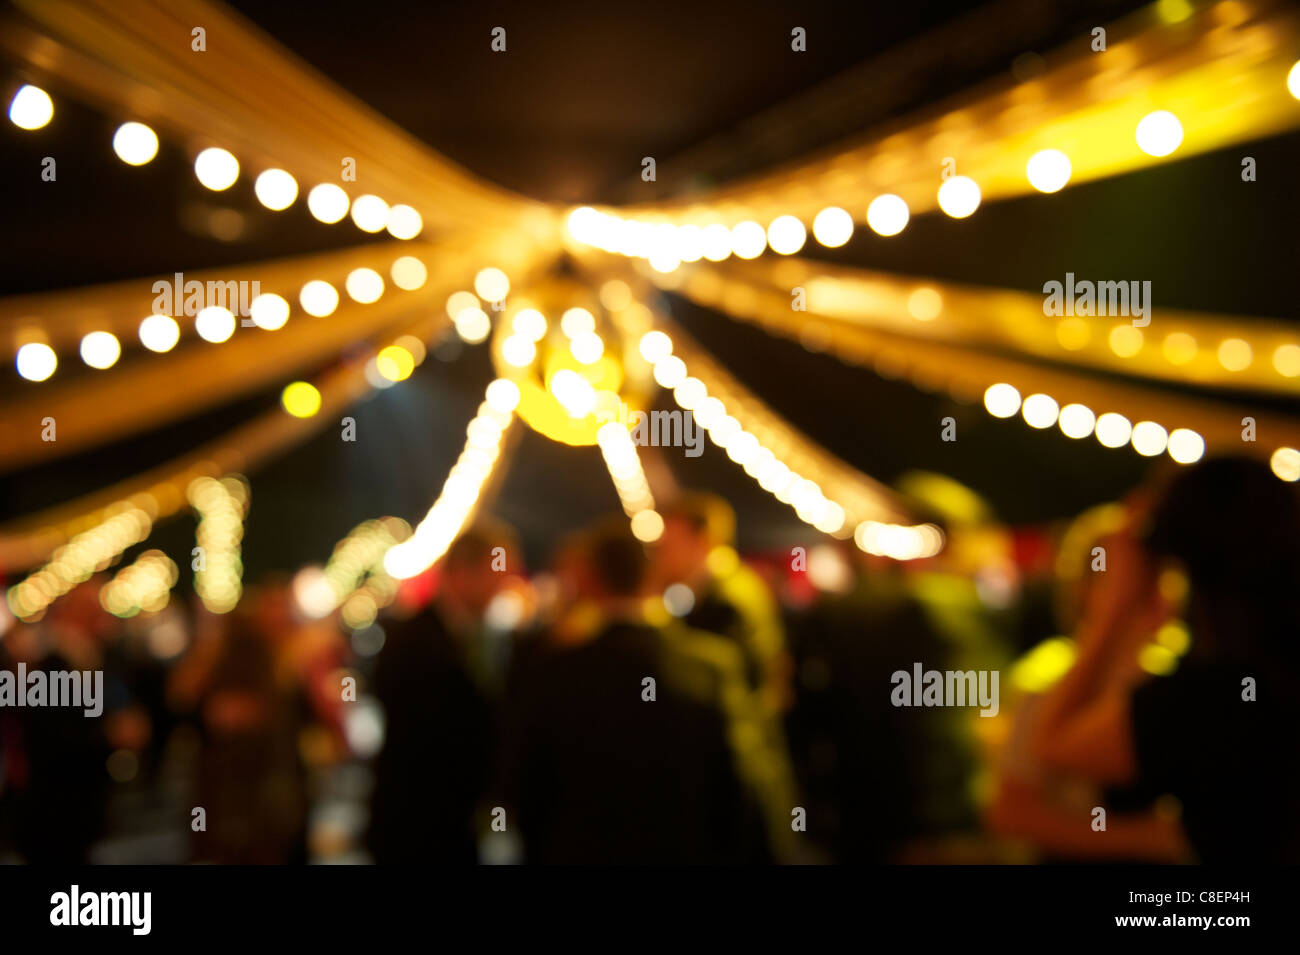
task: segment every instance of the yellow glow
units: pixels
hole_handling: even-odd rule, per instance
[[[454,326],[459,337],[464,341],[470,344],[479,344],[487,338],[491,330],[491,322],[489,316],[476,305],[461,309],[454,319]],[[532,343],[522,339],[519,341],[524,341],[531,347]]]
[[[1163,21],[1170,24],[1181,22],[1191,16],[1194,10],[1188,0],[1158,0],[1156,5],[1158,14]]]
[[[339,296],[337,290],[329,283],[322,280],[314,280],[305,284],[300,291],[299,302],[304,311],[315,317],[324,317],[334,313],[339,303]]]
[[[390,270],[390,275],[395,285],[401,289],[411,291],[421,288],[427,281],[427,268],[421,260],[413,256],[402,256],[394,261]]]
[[[1137,144],[1142,151],[1154,157],[1162,157],[1173,153],[1182,142],[1184,134],[1182,124],[1173,113],[1166,110],[1150,112],[1139,122],[1136,131]]]
[[[1059,150],[1047,149],[1036,153],[1028,160],[1026,168],[1027,177],[1033,187],[1043,193],[1055,193],[1064,187],[1070,179],[1072,168],[1068,156]]]
[[[893,194],[885,194],[875,198],[868,207],[866,215],[868,225],[876,233],[885,237],[896,235],[906,227],[910,217],[909,207],[902,198]]]
[[[309,193],[307,199],[308,209],[312,216],[322,223],[329,224],[337,223],[345,217],[349,211],[350,201],[346,192],[340,187],[331,183],[323,183],[314,187]]]
[[[1128,419],[1117,413],[1109,412],[1100,416],[1096,421],[1095,433],[1100,444],[1108,448],[1118,448],[1127,444],[1132,436],[1132,426]]]
[[[644,543],[652,543],[662,536],[664,528],[663,518],[654,509],[646,509],[638,512],[631,518],[631,529],[634,536]]]
[[[376,357],[376,366],[380,374],[389,381],[398,382],[404,380],[410,376],[414,369],[415,363],[414,357],[404,348],[396,345],[391,345],[379,351]]]
[[[1163,353],[1166,359],[1172,364],[1181,366],[1189,363],[1196,358],[1198,351],[1198,346],[1194,337],[1187,333],[1181,332],[1174,332],[1166,337],[1163,344]]]
[[[113,137],[113,149],[120,159],[129,165],[140,166],[148,163],[157,155],[159,142],[156,134],[149,126],[136,122],[127,122],[118,127]]]
[[[151,351],[158,353],[164,353],[172,349],[179,342],[180,328],[175,319],[163,314],[152,314],[143,319],[139,326],[138,333],[142,344]]]
[[[688,377],[674,388],[674,399],[681,407],[687,410],[692,410],[708,396],[706,387],[703,382],[696,378]]]
[[[34,342],[25,344],[18,349],[15,362],[19,376],[31,381],[43,381],[49,378],[57,368],[57,357],[53,349],[45,343]]]
[[[574,307],[565,311],[561,318],[561,330],[568,337],[572,339],[584,334],[592,333],[595,329],[595,319],[591,312],[586,309],[578,307]]]
[[[1172,621],[1161,626],[1156,635],[1156,641],[1171,652],[1178,656],[1185,654],[1190,647],[1190,634],[1186,625],[1180,621]]]
[[[1068,317],[1061,320],[1056,327],[1057,340],[1062,347],[1068,350],[1079,350],[1086,346],[1091,336],[1091,326],[1081,318],[1075,317]]]
[[[235,317],[230,310],[219,306],[210,306],[199,311],[195,318],[195,328],[198,335],[206,341],[213,343],[221,343],[226,341],[233,335],[237,325]]]
[[[991,415],[1000,418],[1009,418],[1013,416],[1021,409],[1021,397],[1019,391],[1011,385],[1006,383],[998,383],[989,387],[984,394],[984,403],[987,410]]]
[[[820,244],[829,248],[838,248],[847,243],[853,234],[853,218],[847,211],[838,207],[827,207],[817,214],[813,223],[813,235]]]
[[[1291,68],[1288,74],[1286,82],[1287,88],[1290,94],[1295,98],[1300,100],[1300,61],[1297,61]]]
[[[409,205],[399,204],[393,206],[389,211],[387,230],[393,237],[402,240],[410,240],[419,235],[423,227],[422,217],[418,211]]]
[[[1072,439],[1080,439],[1092,435],[1096,422],[1095,414],[1088,406],[1078,403],[1071,403],[1062,408],[1059,415],[1058,425],[1063,434]]]
[[[576,372],[569,369],[561,369],[552,376],[549,385],[551,392],[572,418],[582,418],[591,413],[596,403],[596,394],[591,384]]]
[[[351,217],[355,225],[360,229],[368,233],[377,233],[384,230],[388,224],[390,212],[388,204],[380,197],[371,194],[367,194],[358,197],[352,204],[351,211]]]
[[[283,169],[269,169],[262,172],[255,181],[254,189],[256,197],[265,207],[274,211],[278,211],[288,208],[296,200],[298,193],[298,185],[293,176]]]
[[[43,89],[30,85],[24,85],[16,93],[11,102],[9,110],[9,119],[18,127],[28,130],[40,129],[49,123],[52,118],[54,110],[51,98]]]
[[[512,412],[518,405],[521,399],[521,393],[518,385],[507,379],[496,379],[487,387],[485,399],[490,407],[497,412],[504,413]]]
[[[1177,656],[1167,648],[1158,644],[1148,644],[1139,651],[1139,665],[1148,672],[1157,675],[1167,675],[1173,672],[1177,666]]]
[[[358,268],[349,273],[345,282],[346,291],[353,300],[363,304],[370,304],[382,297],[384,290],[383,278],[375,271],[369,268]]]
[[[286,386],[282,391],[281,400],[282,406],[290,415],[300,418],[308,418],[314,416],[320,409],[322,401],[320,392],[310,383],[302,381],[296,381]]]
[[[599,360],[604,352],[604,343],[600,336],[593,332],[586,332],[573,337],[571,341],[570,350],[575,359],[582,364],[591,364]]]
[[[510,335],[502,345],[502,354],[506,362],[510,365],[521,368],[529,366],[535,359],[537,352],[535,344],[528,338],[517,335]]]
[[[1294,482],[1300,480],[1300,451],[1290,447],[1282,447],[1275,450],[1270,459],[1270,466],[1274,474],[1283,481]]]
[[[1225,369],[1232,372],[1239,372],[1249,367],[1253,359],[1253,353],[1250,345],[1245,340],[1238,338],[1228,338],[1221,343],[1218,350],[1218,360]]]
[[[928,287],[921,287],[912,292],[908,299],[907,306],[909,314],[919,321],[930,321],[938,317],[942,310],[943,304],[942,296],[935,289]]]
[[[1119,357],[1126,358],[1134,356],[1142,349],[1144,342],[1144,337],[1141,330],[1129,324],[1115,326],[1109,336],[1109,344],[1112,351]]]
[[[1300,345],[1289,343],[1279,346],[1275,351],[1273,357],[1273,364],[1277,372],[1285,377],[1292,378],[1300,376]]]
[[[116,363],[121,354],[121,348],[118,339],[110,333],[105,331],[95,331],[84,336],[80,344],[80,354],[84,363],[93,368],[100,369],[107,369]]]
[[[256,326],[266,330],[277,330],[285,325],[291,312],[288,302],[282,297],[273,293],[264,293],[255,297],[249,306],[249,316]]]
[[[735,255],[744,259],[754,259],[761,255],[766,247],[767,238],[762,226],[758,223],[753,221],[745,221],[734,227],[731,232],[733,250]]]
[[[656,364],[671,355],[673,347],[672,341],[667,334],[658,330],[653,330],[643,335],[639,344],[639,352],[645,360],[652,364]]]
[[[1180,464],[1191,464],[1201,459],[1205,451],[1205,441],[1199,433],[1189,429],[1179,428],[1172,431],[1169,436],[1167,449],[1170,456],[1174,461]]]
[[[951,217],[959,219],[968,217],[976,211],[981,201],[981,192],[977,184],[971,178],[964,176],[953,176],[946,180],[938,190],[937,201],[942,211]]]
[[[602,284],[599,293],[600,302],[604,308],[612,312],[616,312],[625,308],[631,303],[632,297],[631,290],[627,283],[619,279],[610,279]]]
[[[656,364],[654,370],[654,378],[663,388],[672,389],[683,382],[687,376],[687,369],[681,359],[675,356],[667,356]]]
[[[474,282],[474,289],[480,298],[488,302],[496,302],[504,300],[508,294],[510,285],[507,275],[501,270],[497,268],[485,268],[477,273]]]
[[[1022,415],[1027,424],[1036,429],[1046,429],[1056,424],[1059,416],[1059,406],[1056,400],[1046,394],[1036,393],[1025,398],[1021,410]]]
[[[460,290],[452,293],[448,298],[446,304],[447,316],[454,320],[466,309],[477,309],[479,305],[479,298],[471,292]]]
[[[514,315],[512,321],[512,327],[515,333],[534,342],[540,341],[545,335],[547,330],[547,322],[545,317],[538,309],[527,308],[521,310]]]
[[[1140,421],[1132,427],[1131,442],[1136,452],[1142,456],[1153,457],[1164,453],[1168,444],[1168,433],[1164,427],[1155,422],[1149,421]]]
[[[733,239],[732,232],[726,226],[714,223],[704,227],[702,238],[703,256],[713,262],[723,261],[733,253]]]
[[[200,152],[193,163],[196,176],[202,185],[213,191],[223,191],[233,185],[238,179],[240,168],[237,159],[227,150],[212,146]]]

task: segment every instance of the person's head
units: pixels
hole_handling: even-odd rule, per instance
[[[733,545],[735,533],[735,513],[729,503],[719,496],[704,492],[685,492],[660,511],[664,521],[664,532],[656,543],[653,552],[656,578],[663,581],[686,581],[701,574],[706,566],[708,555],[715,547]]]
[[[1143,540],[1147,549],[1155,558],[1175,561],[1188,576],[1193,614],[1209,627],[1205,636],[1214,641],[1216,653],[1281,653],[1293,660],[1299,659],[1296,630],[1300,625],[1300,503],[1294,487],[1277,479],[1263,462],[1242,456],[1209,459],[1177,473],[1156,497]]]
[[[454,540],[444,557],[441,570],[442,580],[439,599],[448,601],[460,610],[479,615],[483,613],[499,589],[507,573],[522,569],[515,565],[523,559],[513,531],[505,524],[489,519],[481,519]]]
[[[626,519],[620,517],[605,521],[573,538],[561,552],[562,562],[558,569],[566,579],[564,586],[572,589],[576,598],[599,604],[617,603],[637,599],[643,594],[648,563],[643,546],[631,532]]]

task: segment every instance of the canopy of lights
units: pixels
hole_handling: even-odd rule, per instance
[[[565,208],[513,195],[462,170],[304,65],[229,10],[200,0],[19,0],[20,21],[0,37],[11,78],[8,120],[36,138],[69,100],[119,123],[103,154],[146,175],[163,139],[189,150],[199,184],[217,193],[247,177],[268,217],[301,202],[318,222],[392,238],[339,251],[189,273],[159,299],[139,280],[0,300],[0,350],[23,385],[0,409],[0,469],[10,471],[107,444],[271,387],[283,387],[281,405],[178,458],[91,494],[0,526],[0,563],[13,616],[37,620],[50,603],[147,540],[158,521],[191,513],[207,560],[194,585],[208,610],[223,614],[239,602],[241,525],[256,485],[244,476],[329,424],[365,393],[404,381],[445,335],[490,349],[494,370],[457,460],[419,522],[380,516],[351,530],[299,588],[319,616],[339,609],[350,626],[366,626],[393,596],[398,582],[431,568],[487,499],[526,427],[565,445],[598,445],[634,534],[649,544],[664,528],[631,428],[663,389],[735,465],[811,527],[886,559],[913,560],[938,554],[945,539],[904,497],[831,454],[770,408],[663,313],[664,291],[887,376],[984,404],[989,414],[1128,453],[1189,464],[1220,447],[1240,448],[1241,417],[1252,414],[1274,442],[1262,449],[1280,480],[1300,480],[1300,423],[1233,403],[1240,392],[1300,394],[1300,336],[1285,322],[1166,310],[1156,332],[1136,321],[1049,313],[1039,295],[824,264],[799,254],[811,243],[836,249],[864,228],[887,240],[921,214],[964,218],[999,200],[1055,191],[1300,127],[1300,14],[1280,3],[1228,0],[1201,6],[1163,0],[1107,28],[1107,55],[1095,56],[1086,36],[1050,57],[1034,78],[993,82],[801,162],[687,197],[631,207]],[[103,588],[104,607],[123,617],[164,604],[179,570],[160,550],[146,550]],[[187,310],[191,285],[201,294],[236,277],[259,283],[242,324],[234,302]],[[170,48],[198,22],[222,41],[179,67]],[[368,168],[365,193],[338,180],[342,155]],[[42,439],[46,421],[57,421],[58,442]],[[60,375],[78,362],[94,373]]]

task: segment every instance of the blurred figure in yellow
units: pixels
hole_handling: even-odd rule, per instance
[[[778,605],[761,577],[741,561],[734,548],[736,513],[723,498],[704,492],[685,492],[661,510],[665,530],[652,549],[651,591],[663,595],[671,613],[692,629],[720,635],[734,642],[743,654],[748,682],[760,695],[768,712],[782,713],[790,704],[790,664]]]

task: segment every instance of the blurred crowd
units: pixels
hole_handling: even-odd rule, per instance
[[[936,475],[917,475],[906,490],[940,519],[947,539],[938,557],[898,564],[829,539],[785,552],[739,555],[734,511],[717,496],[684,491],[662,508],[663,535],[650,546],[636,540],[621,515],[561,539],[544,570],[528,574],[512,528],[485,518],[464,532],[427,578],[413,581],[370,627],[351,633],[335,615],[312,620],[297,602],[292,579],[268,578],[249,588],[233,613],[215,615],[175,598],[166,610],[118,620],[99,606],[100,575],[70,590],[37,622],[6,621],[0,670],[102,670],[106,697],[101,719],[59,707],[0,707],[0,859],[34,862],[116,861],[103,847],[121,833],[123,801],[143,799],[154,828],[171,833],[168,854],[121,860],[275,864],[313,861],[599,863],[890,863],[1300,861],[1300,703],[1300,506],[1292,488],[1249,459],[1215,459],[1157,477],[1125,499],[1033,537],[1008,533],[969,491]],[[997,673],[998,705],[897,705],[895,673]],[[340,772],[365,777],[349,826],[324,825],[320,805]]]

